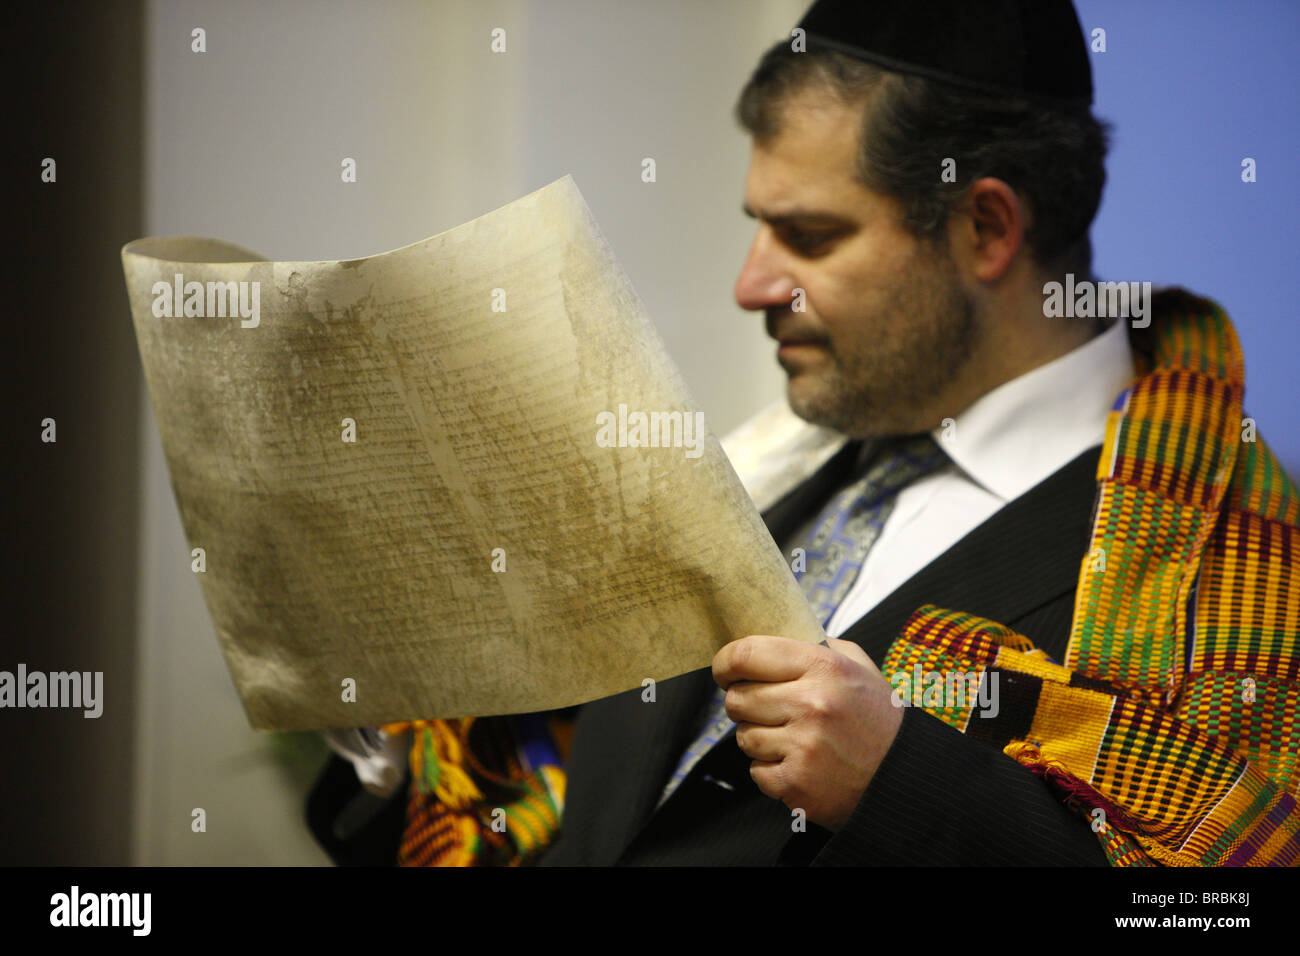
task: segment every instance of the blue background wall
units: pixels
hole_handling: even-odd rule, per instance
[[[1300,474],[1299,388],[1296,365],[1300,349],[1300,322],[1295,295],[1300,244],[1300,169],[1300,72],[1296,64],[1300,40],[1300,3],[1295,0],[1249,0],[1235,3],[1175,0],[1074,0],[1086,37],[1096,26],[1106,29],[1106,53],[1092,53],[1096,115],[1115,124],[1103,204],[1093,228],[1094,264],[1099,277],[1181,285],[1218,301],[1232,318],[1243,345],[1247,372],[1246,410],[1294,478]],[[1241,182],[1243,157],[1257,160],[1256,183]]]

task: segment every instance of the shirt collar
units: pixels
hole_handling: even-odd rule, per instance
[[[1106,421],[1117,396],[1134,381],[1136,373],[1128,343],[1126,322],[1118,320],[1110,328],[1070,352],[989,391],[948,423],[933,430],[932,434],[951,459],[974,481],[1004,501],[1013,500],[1104,439]]]

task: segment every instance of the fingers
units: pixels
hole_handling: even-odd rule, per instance
[[[784,731],[775,727],[766,727],[749,723],[739,723],[736,728],[736,741],[740,750],[753,760],[763,762],[779,762],[784,756],[782,742]]]
[[[786,789],[786,771],[782,761],[763,761],[755,760],[751,763],[750,772],[751,778],[761,792],[774,799],[782,799]]]
[[[718,651],[713,661],[713,676],[716,683],[724,689],[741,680],[772,682],[795,680],[802,676],[824,651],[820,646],[785,637],[764,635],[751,635],[729,643]]]
[[[725,703],[727,716],[737,724],[746,723],[774,726],[785,724],[794,715],[787,688],[779,684],[770,684],[743,682],[731,685],[726,692]]]

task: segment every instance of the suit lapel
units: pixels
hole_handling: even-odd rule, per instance
[[[1096,470],[1100,449],[1094,446],[1028,492],[1009,503],[898,588],[840,636],[858,644],[879,664],[913,612],[925,603],[963,611],[1011,626],[1041,605],[1075,590],[1082,558],[1086,554],[1096,493]],[[1059,661],[1065,647],[1043,647]]]

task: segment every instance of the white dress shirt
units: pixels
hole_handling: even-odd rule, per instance
[[[1086,450],[1103,442],[1107,418],[1117,397],[1137,377],[1123,320],[1083,345],[986,393],[945,427],[931,432],[952,463],[904,488],[853,585],[826,626],[827,635],[836,638],[901,585],[1005,505],[1034,487]]]

